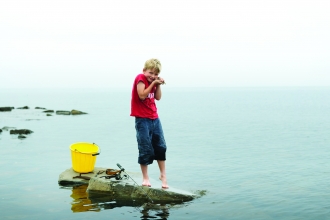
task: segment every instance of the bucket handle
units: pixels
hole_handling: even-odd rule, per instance
[[[92,156],[96,156],[100,154],[101,153],[101,149],[98,145],[99,150],[100,151],[94,154],[92,154]],[[94,143],[93,143],[94,145],[96,144]]]
[[[101,149],[102,148],[98,147],[99,148],[99,152],[95,153],[96,154],[91,154],[92,156],[96,156],[100,154],[101,153]],[[76,148],[75,151],[83,154],[87,154],[86,153],[78,151]],[[94,143],[93,143],[94,145],[96,144]]]

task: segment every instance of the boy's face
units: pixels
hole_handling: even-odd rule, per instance
[[[159,72],[157,72],[154,68],[153,70],[147,69],[148,70],[143,70],[143,73],[146,77],[149,82],[153,82],[154,80],[158,78]]]

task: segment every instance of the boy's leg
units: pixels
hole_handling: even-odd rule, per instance
[[[165,164],[165,160],[157,160],[160,171],[160,176],[159,178],[162,182],[162,188],[166,189],[169,188],[167,183],[166,172]]]
[[[142,185],[145,186],[149,186],[149,187],[151,186],[148,174],[148,165],[144,165],[140,164],[141,169],[143,177],[143,180]]]
[[[140,165],[142,173],[143,179],[142,185],[145,186],[151,186],[148,174],[148,165],[153,163],[154,155],[154,150],[151,144],[151,140],[150,131],[149,129],[151,121],[147,119],[141,118],[136,118],[135,121],[135,126],[137,133],[136,135],[138,144],[139,154],[138,162]]]
[[[155,160],[157,160],[160,172],[160,176],[159,178],[162,182],[162,188],[167,189],[168,187],[166,175],[165,161],[166,159],[166,149],[167,149],[162,128],[161,123],[159,119],[155,119],[157,120],[154,120],[154,131],[153,135],[152,142],[154,148],[155,156]]]

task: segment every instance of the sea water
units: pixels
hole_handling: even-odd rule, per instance
[[[7,106],[16,107],[10,112],[0,112],[0,128],[6,126],[18,129],[29,129],[34,132],[22,140],[4,130],[0,135],[0,162],[1,170],[0,193],[0,210],[1,219],[88,219],[92,218],[105,219],[330,219],[330,137],[330,87],[234,88],[174,88],[163,86],[163,98],[157,105],[168,149],[166,165],[169,186],[198,194],[198,198],[190,202],[179,204],[162,204],[152,207],[126,204],[122,205],[115,201],[94,200],[89,198],[85,187],[63,187],[58,185],[59,174],[72,166],[69,145],[78,142],[95,142],[102,150],[96,161],[96,167],[117,168],[115,164],[119,163],[129,172],[141,172],[136,158],[138,153],[134,125],[134,118],[130,117],[130,89],[36,89],[0,90],[0,107]],[[74,116],[53,114],[49,116],[34,107],[42,107],[54,110],[69,110],[76,109],[89,114]],[[148,167],[153,186],[161,185],[157,163]],[[30,106],[26,111],[17,107]]]

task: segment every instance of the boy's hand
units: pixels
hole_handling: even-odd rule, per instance
[[[156,78],[154,82],[158,85],[164,85],[165,83],[164,79],[159,77],[157,79]]]

